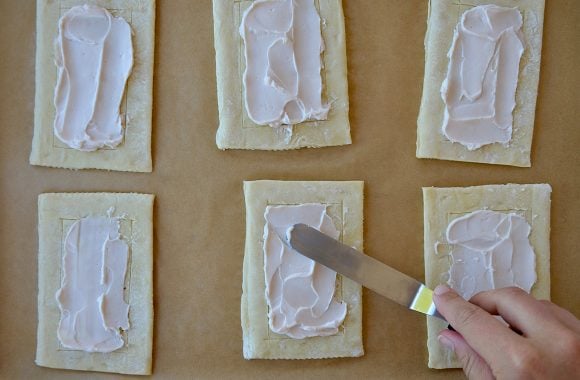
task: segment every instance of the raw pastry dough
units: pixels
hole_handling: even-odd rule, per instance
[[[447,74],[448,60],[447,53],[450,47],[454,30],[462,14],[473,6],[490,3],[488,0],[430,0],[428,22],[425,43],[426,60],[423,93],[418,119],[417,142],[417,158],[429,158],[527,167],[531,166],[530,157],[540,65],[544,11],[544,0],[496,0],[491,3],[507,7],[517,7],[522,14],[525,49],[521,59],[516,96],[516,106],[514,112],[512,141],[506,146],[497,143],[484,146],[472,152],[459,143],[452,143],[443,137],[442,130],[444,104],[440,94],[441,85]]]
[[[488,209],[498,211],[514,212],[526,218],[532,229],[529,238],[536,255],[536,266],[537,280],[532,289],[531,294],[540,299],[550,299],[550,249],[549,245],[550,223],[550,200],[551,188],[548,184],[510,185],[493,185],[459,188],[423,188],[424,212],[424,252],[426,285],[432,289],[447,281],[446,275],[450,267],[449,255],[450,247],[446,244],[445,235],[449,222],[455,218],[480,209]],[[437,333],[448,327],[446,323],[435,318],[427,318],[429,368],[459,368],[460,364],[453,353],[442,348],[437,340]]]
[[[37,0],[36,91],[34,133],[30,158],[31,165],[36,165],[76,169],[92,168],[125,171],[152,172],[151,144],[152,87],[155,19],[155,0],[99,0],[90,2],[108,9],[115,16],[122,16],[131,26],[133,34],[134,65],[125,90],[125,98],[121,107],[121,117],[125,116],[125,133],[123,142],[114,149],[102,149],[92,152],[79,151],[68,147],[54,135],[54,119],[55,115],[54,98],[57,75],[55,60],[54,41],[58,33],[58,21],[63,13],[73,6],[85,4],[85,0],[63,0],[59,1]]]
[[[96,193],[51,193],[40,195],[38,201],[39,212],[38,305],[38,333],[36,359],[36,364],[45,367],[144,375],[151,374],[153,325],[152,276],[152,217],[154,196],[146,194]],[[55,295],[61,285],[63,244],[68,228],[77,219],[91,215],[106,216],[112,207],[114,216],[121,217],[121,233],[130,243],[130,255],[126,278],[127,292],[125,298],[130,305],[129,316],[130,327],[125,338],[126,343],[124,347],[110,353],[92,353],[67,349],[61,346],[57,337],[57,330],[60,317],[60,312]]]
[[[321,182],[253,181],[244,183],[244,189],[246,208],[246,239],[243,275],[243,292],[241,302],[241,315],[243,335],[243,350],[245,359],[309,359],[343,357],[357,357],[363,355],[362,332],[362,290],[360,285],[339,275],[337,277],[338,290],[335,296],[347,303],[348,309],[346,318],[337,335],[309,338],[298,340],[275,334],[269,330],[266,304],[263,250],[264,211],[268,205],[312,203],[328,204],[327,211],[341,232],[340,239],[346,244],[362,251],[363,219],[363,181],[343,182]]]
[[[216,137],[217,146],[221,149],[245,149],[276,150],[343,145],[351,143],[348,115],[349,104],[348,95],[344,19],[341,0],[315,0],[322,22],[322,32],[325,48],[323,55],[323,98],[332,104],[327,120],[301,123],[294,126],[292,136],[279,129],[268,126],[260,126],[252,123],[247,114],[244,102],[242,78],[245,63],[243,49],[243,41],[239,33],[239,28],[243,14],[252,1],[248,0],[213,0],[213,7],[216,60],[217,91],[219,111],[219,126]]]

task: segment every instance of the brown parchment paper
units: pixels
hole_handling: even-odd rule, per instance
[[[360,358],[304,361],[245,361],[242,357],[242,334],[240,324],[240,302],[245,229],[242,181],[260,179],[309,180],[365,180],[364,236],[366,253],[419,279],[424,279],[421,186],[463,186],[496,183],[548,183],[552,185],[551,252],[552,300],[580,316],[578,233],[580,222],[580,103],[579,99],[580,73],[576,65],[580,60],[580,6],[576,0],[550,0],[546,5],[542,60],[531,169],[415,159],[416,123],[423,80],[424,55],[423,44],[427,14],[427,0],[344,0],[352,138],[352,146],[280,152],[218,151],[214,141],[218,123],[213,42],[212,5],[210,0],[170,0],[157,2],[153,124],[153,173],[147,174],[86,170],[78,171],[30,166],[28,162],[33,128],[35,30],[35,1],[1,0],[0,5],[0,94],[0,249],[0,379],[111,379],[123,376],[38,368],[34,363],[37,316],[37,196],[44,192],[106,191],[155,193],[156,197],[154,216],[154,296],[155,310],[153,379],[226,378],[256,379],[341,378],[463,378],[461,370],[439,371],[427,369],[425,318],[364,290],[363,321],[365,356]]]

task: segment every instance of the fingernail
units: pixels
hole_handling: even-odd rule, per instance
[[[450,291],[450,289],[448,286],[444,285],[438,285],[434,290],[434,294],[440,296],[438,295],[442,295]]]
[[[439,335],[438,338],[439,343],[447,349],[453,351],[454,351],[454,345],[452,341],[446,337],[442,335]]]

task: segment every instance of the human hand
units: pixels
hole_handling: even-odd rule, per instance
[[[512,287],[482,292],[477,294],[468,302],[447,286],[441,285],[434,290],[434,302],[438,310],[456,331],[444,330],[438,336],[439,342],[447,348],[453,350],[461,362],[465,373],[469,379],[580,379],[580,321],[571,313],[549,301],[537,300],[519,288]],[[492,315],[500,315],[510,326],[497,319]],[[512,329],[521,330],[521,336]]]

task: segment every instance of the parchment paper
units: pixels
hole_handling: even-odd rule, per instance
[[[0,207],[0,379],[113,379],[121,376],[39,368],[34,363],[37,316],[37,195],[43,192],[106,191],[156,193],[154,225],[155,325],[153,367],[154,379],[223,378],[259,379],[338,378],[463,378],[461,371],[438,371],[426,369],[425,319],[365,289],[363,322],[365,353],[363,358],[303,361],[245,361],[242,357],[240,306],[244,236],[243,180],[264,179],[310,180],[365,180],[365,252],[419,279],[424,279],[421,186],[462,186],[495,183],[550,183],[552,187],[552,300],[580,316],[578,233],[580,222],[580,101],[580,72],[575,65],[580,61],[580,10],[576,0],[550,0],[546,5],[543,53],[531,169],[415,159],[416,121],[420,101],[424,61],[423,40],[426,26],[427,0],[343,0],[346,19],[350,113],[353,141],[351,146],[282,152],[220,151],[215,147],[215,133],[218,126],[211,0],[170,0],[157,3],[153,125],[153,174],[141,174],[90,170],[76,171],[30,166],[28,162],[33,128],[35,27],[35,1],[1,0],[0,5],[0,93]]]

